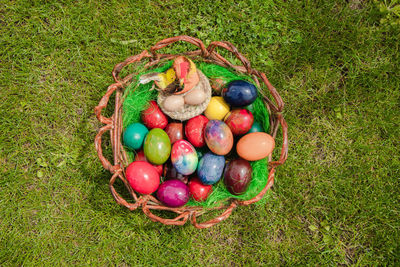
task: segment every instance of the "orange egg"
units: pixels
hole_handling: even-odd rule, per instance
[[[238,154],[240,157],[249,161],[254,161],[262,159],[267,157],[273,150],[275,146],[275,142],[274,138],[270,135],[266,133],[262,132],[254,132],[244,136],[238,141],[236,149]]]

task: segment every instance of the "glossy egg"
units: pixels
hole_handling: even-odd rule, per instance
[[[165,110],[173,112],[174,111],[181,111],[184,107],[185,102],[183,97],[179,95],[172,95],[167,97],[166,97],[162,104],[162,105],[165,109]]]
[[[222,91],[222,95],[225,101],[232,106],[236,107],[240,107],[244,106],[249,105],[254,102],[257,97],[257,88],[252,84],[246,81],[242,80],[238,80],[228,83],[227,85]]]
[[[230,109],[229,105],[225,102],[223,98],[219,96],[215,96],[213,97],[212,97],[204,113],[206,117],[210,120],[223,120],[223,119],[229,111]]]
[[[188,141],[194,146],[199,148],[204,146],[205,144],[204,133],[206,125],[209,121],[206,117],[202,115],[199,115],[190,119],[189,119],[185,126],[185,135]]]
[[[161,202],[167,206],[172,207],[179,207],[184,205],[188,202],[189,198],[189,189],[187,185],[186,185],[182,182],[178,180],[167,180],[162,183],[159,187],[157,193],[157,197]]]
[[[252,168],[250,164],[247,160],[241,159],[236,159],[227,163],[224,172],[224,183],[226,187],[229,192],[235,195],[239,195],[244,193],[247,189],[251,181],[252,175]]]
[[[246,109],[236,109],[229,112],[225,120],[225,122],[231,130],[234,135],[242,135],[248,132],[251,128],[253,124],[254,120],[254,118],[251,112]]]
[[[196,177],[195,177],[191,179],[188,185],[190,193],[190,194],[195,200],[200,202],[205,201],[212,192],[212,185],[206,185],[202,184],[200,180]]]
[[[171,161],[176,170],[180,173],[184,175],[189,175],[195,172],[198,163],[198,159],[197,154],[195,149],[188,141],[184,140],[179,140],[173,144],[171,154]]]
[[[188,175],[184,175],[178,172],[172,164],[171,162],[168,162],[164,164],[163,173],[163,177],[167,180],[173,179],[177,179],[187,184],[189,177]]]
[[[158,165],[165,163],[168,159],[170,155],[171,149],[171,145],[170,140],[168,136],[164,130],[156,128],[149,131],[145,140],[144,145],[144,153],[147,159],[152,163]]]
[[[212,120],[207,123],[205,130],[205,140],[207,145],[211,151],[218,155],[225,155],[229,153],[232,148],[233,144],[233,136],[231,131],[227,124],[221,121],[217,120]]]
[[[140,150],[136,153],[134,161],[143,161],[148,162],[148,160],[145,155],[143,150]],[[152,166],[156,169],[160,176],[161,175],[163,174],[163,165],[156,165],[152,164]]]
[[[267,157],[273,150],[275,146],[275,142],[272,136],[266,133],[262,132],[257,132],[253,133],[250,133],[243,136],[238,142],[236,148],[237,148],[237,152],[240,157],[249,161],[254,161],[262,159]]]
[[[184,100],[185,104],[192,105],[198,105],[204,102],[206,98],[206,95],[203,89],[193,89],[185,95]]]
[[[150,194],[156,191],[159,186],[160,180],[160,176],[153,166],[150,163],[142,161],[135,161],[128,166],[125,171],[126,177],[132,189],[141,194]]]
[[[264,130],[262,126],[259,122],[253,122],[253,125],[252,126],[248,132],[248,133],[259,132],[264,132]]]
[[[166,126],[165,131],[169,137],[170,139],[171,144],[172,144],[179,140],[184,138],[183,133],[183,124],[179,122],[171,122]]]
[[[141,118],[143,122],[149,129],[158,128],[164,129],[167,125],[168,124],[168,120],[165,114],[160,109],[155,101],[150,101],[149,103],[149,107],[143,111],[142,110],[141,117]]]
[[[133,123],[128,126],[124,132],[123,137],[123,139],[124,145],[131,149],[135,150],[140,148],[143,144],[145,138],[148,132],[148,130],[143,124],[139,123]]]
[[[219,181],[222,175],[225,164],[225,157],[208,152],[200,159],[198,167],[197,172],[198,177],[203,184],[209,185],[214,184]]]

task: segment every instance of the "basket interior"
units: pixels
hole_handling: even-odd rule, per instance
[[[147,103],[151,100],[156,100],[158,91],[152,90],[153,82],[146,84],[138,84],[138,78],[145,73],[156,72],[163,72],[172,66],[172,61],[168,61],[160,65],[149,70],[142,69],[138,71],[136,76],[132,81],[125,89],[123,97],[122,115],[123,131],[130,124],[136,122],[140,122],[140,113],[147,107]],[[267,159],[251,162],[253,170],[253,177],[248,189],[245,193],[239,196],[232,195],[224,186],[222,179],[213,186],[213,191],[205,202],[197,202],[192,199],[184,206],[193,206],[214,207],[222,204],[232,198],[236,198],[242,200],[249,200],[256,196],[265,186],[267,182],[268,170],[268,163]],[[246,80],[254,83],[250,77],[227,69],[218,65],[203,62],[194,60],[197,67],[209,78],[222,78],[227,81],[240,80]],[[260,96],[253,104],[253,110],[254,120],[262,124],[266,132],[269,133],[270,124],[268,111],[265,106]],[[135,152],[125,147],[124,148],[128,156],[129,163],[132,162],[135,156]],[[201,152],[207,152],[208,148],[200,148]],[[264,202],[268,196],[268,192],[263,198]],[[262,200],[257,203],[262,203]]]

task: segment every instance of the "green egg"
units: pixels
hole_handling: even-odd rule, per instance
[[[133,123],[128,126],[125,131],[123,137],[123,141],[125,146],[131,149],[135,150],[140,148],[143,144],[144,140],[146,136],[149,131],[148,130],[143,124],[139,123]]]
[[[171,143],[169,138],[166,132],[159,128],[155,128],[150,130],[146,137],[144,144],[144,153],[147,159],[152,163],[158,165],[165,163],[168,159],[170,155],[171,149]]]
[[[262,126],[259,122],[254,122],[251,128],[248,132],[249,133],[260,132],[264,132],[264,130]]]

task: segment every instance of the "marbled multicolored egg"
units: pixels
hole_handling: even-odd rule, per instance
[[[157,198],[163,203],[167,206],[172,207],[179,207],[185,205],[188,201],[190,196],[189,193],[189,189],[187,185],[186,185],[182,182],[178,180],[167,180],[162,183],[159,187],[157,193]]]
[[[246,81],[242,80],[238,80],[228,83],[227,85],[222,91],[222,95],[225,101],[229,104],[234,107],[240,107],[244,106],[249,105],[254,102],[257,97],[257,88],[252,84]]]
[[[227,124],[221,121],[217,120],[212,120],[207,123],[205,130],[205,140],[209,149],[213,152],[218,155],[225,155],[229,153],[232,148],[233,144],[233,136],[231,131]]]
[[[222,175],[225,164],[225,157],[209,152],[208,152],[200,159],[197,171],[198,177],[203,184],[207,185],[214,184],[219,181]]]
[[[235,195],[239,195],[244,193],[247,189],[251,181],[252,175],[252,168],[250,164],[247,160],[241,159],[236,159],[227,163],[224,172],[224,183],[229,192]]]
[[[270,154],[271,154],[275,146],[275,142],[274,138],[270,135],[264,132],[253,132],[255,133],[250,133],[243,136],[238,142],[236,146],[238,155],[242,158],[250,161],[254,161],[259,160],[265,158]]]
[[[225,122],[229,127],[234,135],[242,135],[248,132],[251,128],[253,124],[254,120],[254,118],[251,112],[246,109],[235,109],[230,112],[227,116],[225,120]]]
[[[205,144],[204,135],[205,127],[209,120],[204,116],[203,115],[199,115],[190,119],[189,119],[185,126],[185,134],[188,141],[194,146],[200,148],[198,147],[203,147]]]
[[[180,173],[185,175],[189,175],[195,172],[198,163],[198,159],[197,154],[195,149],[188,141],[184,140],[177,140],[172,147],[171,157],[171,161],[176,170]]]
[[[170,140],[168,136],[165,131],[159,128],[155,128],[150,130],[145,140],[144,145],[144,153],[147,159],[152,163],[158,165],[165,163],[168,159],[170,155],[171,149],[171,145]]]

